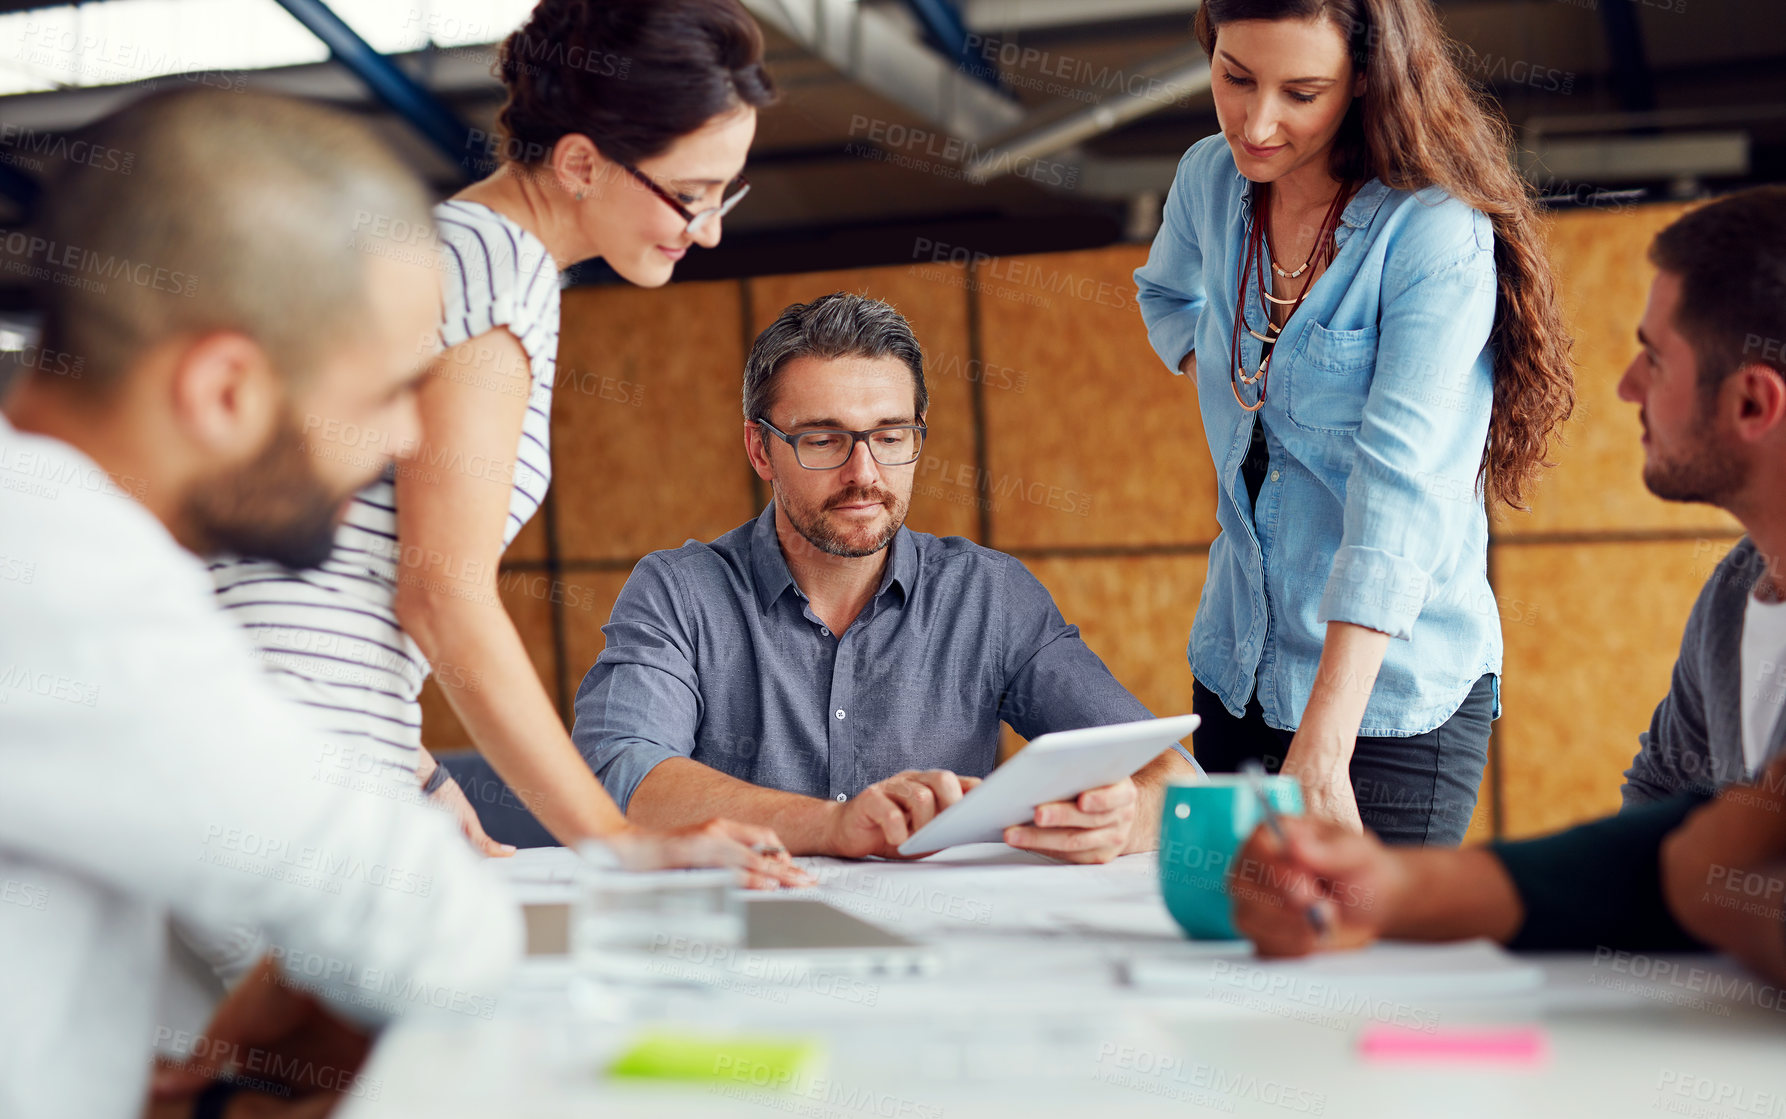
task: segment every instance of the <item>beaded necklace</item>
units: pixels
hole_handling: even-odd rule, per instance
[[[1293,272],[1284,270],[1273,257],[1269,242],[1269,186],[1262,183],[1256,187],[1245,252],[1235,286],[1237,295],[1231,346],[1232,355],[1231,388],[1238,404],[1248,412],[1258,411],[1265,403],[1267,378],[1277,339],[1283,328],[1267,316],[1267,335],[1254,331],[1246,320],[1246,285],[1248,272],[1256,272],[1260,294],[1268,303],[1291,308],[1284,320],[1286,326],[1306,298],[1314,281],[1312,267],[1318,259],[1330,260],[1334,250],[1333,240],[1344,204],[1351,194],[1351,182],[1342,182],[1328,209],[1307,260]],[[1267,260],[1275,273],[1287,279],[1309,274],[1294,299],[1279,298],[1272,294],[1265,272]],[[1241,358],[1240,339],[1243,328],[1266,347],[1259,368],[1249,376],[1244,369]],[[1241,395],[1241,384],[1259,385],[1257,401],[1249,406]]]

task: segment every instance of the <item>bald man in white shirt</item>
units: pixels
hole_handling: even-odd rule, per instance
[[[303,566],[326,556],[343,503],[417,436],[414,398],[440,314],[437,273],[414,245],[381,247],[357,226],[368,213],[430,227],[423,187],[361,126],[323,109],[259,95],[192,92],[148,98],[103,122],[87,139],[135,154],[131,174],[73,165],[51,186],[31,249],[47,308],[42,352],[72,355],[67,362],[35,361],[6,395],[0,427],[0,901],[0,1115],[99,1119],[139,1115],[145,1102],[168,920],[263,929],[267,959],[239,1006],[299,1007],[287,987],[302,988],[343,1020],[370,1030],[404,1011],[489,1016],[521,945],[517,907],[440,812],[341,790],[323,780],[322,738],[269,683],[244,633],[218,611],[202,557],[226,550]],[[350,429],[378,436],[349,449],[305,435]]]

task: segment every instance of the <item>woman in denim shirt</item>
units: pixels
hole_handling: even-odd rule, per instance
[[[1470,822],[1498,703],[1502,648],[1498,609],[1487,579],[1488,506],[1519,507],[1543,467],[1550,436],[1574,405],[1569,348],[1527,186],[1508,162],[1506,126],[1459,75],[1428,0],[1204,0],[1194,28],[1211,61],[1220,134],[1197,142],[1183,158],[1147,263],[1134,274],[1151,343],[1168,366],[1193,378],[1218,482],[1217,536],[1188,646],[1200,727],[1194,753],[1210,772],[1232,771],[1248,756],[1302,780],[1311,813],[1374,829],[1391,843],[1457,845]]]

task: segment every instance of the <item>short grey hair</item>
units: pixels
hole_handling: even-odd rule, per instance
[[[743,414],[748,423],[763,419],[773,402],[779,374],[788,362],[798,358],[895,357],[903,361],[913,374],[915,389],[915,417],[923,417],[928,403],[921,348],[906,319],[890,303],[855,294],[836,292],[805,303],[790,305],[757,337],[746,360],[743,384]]]

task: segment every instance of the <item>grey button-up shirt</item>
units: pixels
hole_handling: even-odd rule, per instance
[[[579,687],[573,736],[584,757],[623,810],[644,776],[665,759],[684,756],[752,784],[841,801],[902,770],[937,768],[982,777],[995,767],[1001,720],[1029,739],[1045,732],[1143,719],[1151,715],[1114,677],[1057,610],[1049,593],[1017,559],[958,537],[942,538],[901,528],[875,596],[842,636],[830,633],[795,583],[778,543],[772,502],[758,518],[715,540],[649,554],[633,570],[604,629],[606,647]]]

